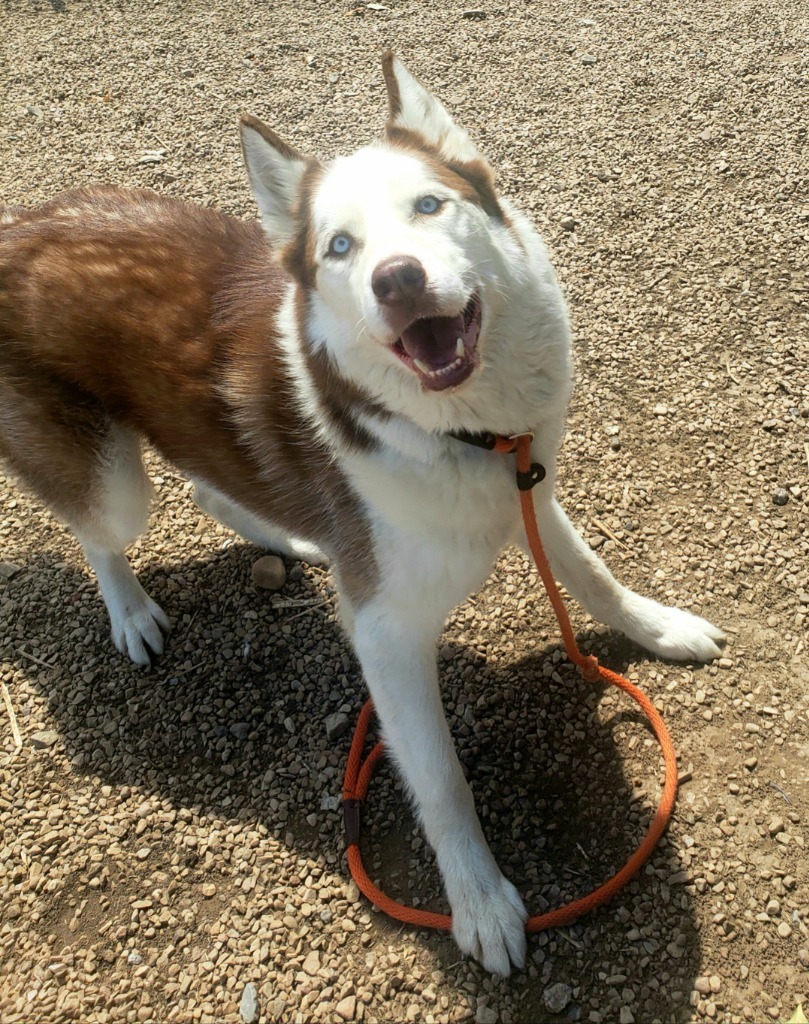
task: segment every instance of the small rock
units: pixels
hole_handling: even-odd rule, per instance
[[[581,64],[588,66],[594,65],[597,63],[597,59],[594,55],[588,54],[584,54],[581,59]]]
[[[262,589],[275,591],[280,590],[286,583],[286,570],[283,560],[275,555],[268,555],[260,558],[253,564],[251,572],[254,584]]]
[[[248,737],[251,730],[251,724],[243,722],[239,722],[237,723],[233,723],[229,728],[230,733],[237,739],[242,740],[247,740]]]
[[[546,988],[543,993],[543,1000],[548,1010],[553,1013],[561,1013],[572,999],[572,990],[570,986],[564,983],[556,983]]]
[[[277,997],[266,1004],[266,1019],[269,1021],[275,1021],[284,1019],[286,1008],[286,1001],[281,997]]]
[[[484,20],[487,16],[487,12],[479,9],[469,9],[462,12],[462,18],[468,20]]]
[[[569,215],[564,217],[560,220],[560,225],[564,231],[574,231],[576,227],[577,223],[576,219],[573,216]]]
[[[320,968],[320,955],[318,950],[312,950],[307,956],[303,963],[302,968],[303,972],[312,977],[316,976]]]
[[[42,117],[44,112],[41,106],[35,105],[26,105],[26,111],[29,115],[34,116],[38,118]]]
[[[328,739],[332,741],[338,739],[348,731],[350,723],[347,715],[341,712],[336,712],[326,717],[325,726]]]
[[[324,791],[321,795],[320,806],[320,810],[335,811],[340,807],[342,799],[340,795],[332,793],[328,791]]]
[[[768,831],[770,836],[773,837],[784,831],[785,825],[783,819],[776,816],[771,819],[768,826]]]
[[[256,986],[252,983],[247,983],[244,988],[239,1007],[240,1016],[244,1024],[255,1024],[259,1017],[258,996]]]
[[[787,504],[790,498],[789,492],[783,488],[776,488],[772,494],[772,503],[778,506],[783,506]]]
[[[665,417],[668,413],[668,407],[662,403],[658,403],[652,408],[653,415],[660,417]]]
[[[485,1005],[479,1005],[475,1015],[475,1024],[497,1024],[498,1020],[498,1014],[495,1008]]]
[[[439,654],[441,661],[448,662],[452,661],[454,654],[453,648],[450,644],[446,644],[441,647]]]
[[[777,934],[782,938],[788,938],[792,933],[792,929],[787,922],[781,922],[777,928]]]
[[[634,1024],[635,1019],[631,1009],[629,1006],[624,1005],[620,1008],[619,1019],[620,1024]]]
[[[128,964],[133,965],[137,965],[141,964],[143,959],[141,954],[137,950],[133,950],[127,955],[127,960]]]
[[[352,995],[343,999],[336,1005],[335,1010],[336,1014],[345,1021],[350,1021],[354,1019],[356,1010],[356,997]]]
[[[208,898],[213,897],[216,893],[216,885],[213,883],[205,883],[201,886],[201,890],[203,897]]]
[[[710,979],[706,976],[700,976],[695,980],[694,989],[701,995],[708,995],[711,991]]]
[[[60,735],[54,730],[42,730],[31,734],[30,739],[32,746],[37,749],[43,749],[53,746],[57,741]]]
[[[766,906],[765,911],[768,916],[773,917],[778,916],[781,910],[779,901],[773,898],[769,900]]]
[[[15,563],[11,562],[0,562],[0,577],[9,580],[13,578],[17,574],[22,571],[21,567]]]

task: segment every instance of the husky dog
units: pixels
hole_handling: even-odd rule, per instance
[[[553,496],[556,461],[571,384],[569,327],[565,304],[543,243],[524,216],[497,193],[489,165],[443,107],[390,53],[382,58],[390,112],[383,139],[327,165],[302,155],[254,117],[242,117],[242,148],[262,223],[247,223],[143,191],[104,189],[69,192],[37,209],[6,208],[0,215],[0,452],[20,478],[74,531],[99,582],[117,648],[141,665],[162,650],[169,619],[138,583],[124,550],[146,528],[150,488],[139,453],[143,437],[194,482],[200,507],[254,543],[311,562],[329,559],[339,588],[341,611],[384,731],[439,863],[459,948],[501,976],[524,962],[526,908],[488,849],[441,709],[435,647],[449,612],[484,580],[506,544],[525,545],[511,456],[481,449],[455,436],[533,432],[532,456],[547,472],[535,492],[538,526],[556,576],[590,613],[662,657],[704,660],[717,656],[723,633],[699,617],[638,595],[621,586],[574,529]]]

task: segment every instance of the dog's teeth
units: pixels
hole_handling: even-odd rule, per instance
[[[465,355],[465,350],[462,338],[459,337],[456,342],[456,354],[460,359]]]
[[[414,364],[420,372],[426,375],[432,375],[432,372],[429,366],[417,358],[413,359]]]

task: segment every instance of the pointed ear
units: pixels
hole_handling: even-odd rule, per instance
[[[451,161],[477,161],[483,158],[465,130],[456,125],[444,106],[411,75],[389,49],[382,55],[382,67],[388,96],[389,112],[388,130],[397,128],[416,133],[438,151],[444,159]]]
[[[315,161],[309,160],[282,140],[259,119],[244,113],[241,118],[241,140],[243,156],[252,190],[260,211],[263,225],[272,241],[284,243],[292,237],[294,226],[294,213],[303,172]]]

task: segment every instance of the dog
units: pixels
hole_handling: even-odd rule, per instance
[[[251,542],[311,563],[328,559],[334,572],[343,622],[361,664],[385,736],[437,857],[459,947],[498,976],[524,964],[526,908],[487,847],[442,709],[436,667],[436,643],[450,611],[484,581],[505,545],[526,547],[511,457],[466,443],[482,435],[533,434],[532,456],[547,472],[535,491],[537,524],[556,576],[590,614],[665,658],[707,660],[719,655],[723,632],[697,616],[641,596],[621,586],[572,526],[552,494],[571,383],[570,332],[566,307],[543,242],[525,217],[496,190],[492,170],[467,133],[390,52],[382,58],[390,114],[382,139],[326,165],[299,153],[253,116],[241,118],[242,149],[261,222],[244,222],[144,191],[107,188],[69,192],[34,210],[7,207],[0,216],[0,452],[16,474],[74,531],[98,580],[117,647],[139,665],[161,652],[170,620],[137,581],[124,550],[146,527],[150,488],[139,453],[143,438],[194,481],[199,506]]]

